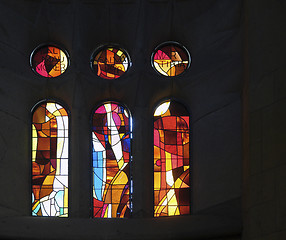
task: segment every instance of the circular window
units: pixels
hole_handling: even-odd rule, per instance
[[[127,71],[131,64],[130,58],[126,51],[124,49],[117,47],[107,45],[109,46],[104,46],[97,49],[94,53],[91,60],[91,66],[98,76],[105,79],[115,79],[120,77]]]
[[[160,74],[169,77],[176,76],[182,74],[185,70],[189,68],[191,60],[190,55],[187,49],[182,45],[178,43],[174,42],[166,42],[161,44],[156,48],[151,57],[151,60],[153,68]]]
[[[30,64],[34,72],[44,77],[48,77],[51,78],[59,76],[65,72],[69,64],[69,60],[67,52],[66,52],[58,47],[53,45],[42,45],[38,47],[32,52],[30,59]]]

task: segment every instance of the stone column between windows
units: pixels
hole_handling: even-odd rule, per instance
[[[133,128],[132,151],[133,158],[132,165],[133,187],[133,218],[152,217],[153,215],[153,129],[152,114],[149,108],[143,107],[136,107],[136,110],[133,114]]]

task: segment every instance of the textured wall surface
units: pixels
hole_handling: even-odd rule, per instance
[[[248,93],[246,90],[245,95],[248,99],[248,103],[244,106],[248,108],[247,124],[248,132],[244,139],[248,143],[248,147],[245,149],[243,183],[243,207],[244,213],[243,224],[244,228],[243,235],[243,239],[268,240],[275,240],[286,239],[286,133],[286,74],[285,59],[286,49],[285,45],[286,35],[285,31],[286,23],[286,19],[285,15],[286,5],[285,1],[267,1],[245,1],[246,15],[246,39],[247,55],[245,56],[246,76],[248,83]]]
[[[208,0],[204,1],[162,0],[79,1],[65,0],[59,1],[5,0],[0,2],[0,187],[0,238],[55,239],[91,239],[238,239],[241,231],[242,119],[242,104],[241,95],[243,83],[243,13],[241,0]],[[134,123],[134,137],[132,146],[134,191],[133,200],[134,207],[132,219],[90,219],[91,186],[90,123],[92,109],[105,100],[114,100],[124,103],[132,112]],[[70,174],[69,211],[70,215],[69,219],[41,218],[31,217],[31,195],[30,191],[31,167],[31,108],[42,99],[55,99],[66,105],[70,113]],[[172,96],[184,103],[191,113],[191,185],[192,189],[191,206],[192,215],[159,219],[152,218],[153,205],[153,126],[152,117],[154,109],[159,102]],[[122,78],[112,81],[100,79],[91,70],[89,65],[90,57],[96,47],[106,43],[118,43],[128,51],[132,60],[132,67]],[[191,68],[183,75],[169,79],[158,75],[152,68],[150,62],[151,53],[158,44],[171,40],[180,42],[190,51],[192,58]],[[60,77],[53,79],[46,79],[36,75],[29,66],[29,57],[34,48],[43,43],[49,42],[59,44],[69,52],[71,63],[67,71]],[[272,76],[274,88],[274,77],[283,74],[283,68],[264,73],[266,78]],[[265,120],[274,110],[274,104],[272,110],[260,113],[265,115]],[[280,99],[286,95],[280,90]],[[255,110],[252,117],[259,113]]]

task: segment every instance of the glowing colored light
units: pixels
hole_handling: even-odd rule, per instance
[[[181,215],[190,214],[190,209],[189,158],[189,115],[184,106],[174,101],[168,101],[159,105],[156,110],[154,116],[154,217]]]
[[[33,113],[32,128],[32,216],[51,216],[68,217],[68,115],[65,109],[60,105],[53,102],[45,102],[37,107]]]
[[[188,67],[189,69],[190,63],[191,61],[190,56],[186,48],[179,44],[175,42],[167,42],[169,43],[164,43],[160,45],[156,48],[154,53],[152,55],[152,64],[155,70],[160,74],[164,76],[170,77],[179,75],[184,72]]]
[[[126,108],[114,102],[107,102],[96,109],[93,116],[93,129],[92,133],[93,153],[93,217],[106,218],[118,218],[129,217],[131,211],[130,190],[130,180],[129,165],[131,141],[131,134],[132,130],[131,125],[131,118]]]
[[[130,59],[126,51],[117,47],[111,46],[105,46],[98,49],[93,56],[91,61],[91,65],[96,74],[102,78],[107,79],[115,79],[120,77],[127,71],[131,64]]]
[[[45,45],[37,48],[32,52],[30,63],[33,70],[41,76],[50,78],[59,76],[66,71],[69,62],[67,54],[62,50],[59,48],[55,46],[49,45]]]

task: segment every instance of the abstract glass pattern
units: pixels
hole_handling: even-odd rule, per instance
[[[52,102],[45,102],[38,106],[33,113],[32,124],[32,216],[51,216],[68,217],[68,115],[66,110],[59,104]]]
[[[34,50],[31,56],[31,65],[33,70],[41,76],[51,78],[56,77],[60,75],[65,72],[68,66],[68,57],[66,53],[62,50],[57,47],[49,45],[45,45],[37,48]]]
[[[93,217],[106,218],[120,218],[129,217],[131,212],[131,201],[130,199],[132,192],[130,177],[130,166],[129,162],[131,157],[130,150],[132,127],[132,122],[130,114],[125,107],[114,102],[106,102],[95,110],[92,121],[93,165]]]
[[[184,106],[177,102],[169,100],[158,106],[154,114],[154,217],[181,215],[185,215],[190,213],[190,200],[189,153],[189,115]]]
[[[95,53],[91,63],[92,67],[98,76],[105,79],[114,79],[118,78],[124,74],[128,69],[130,66],[130,60],[128,55],[126,51],[117,47],[111,46],[105,46],[96,51]]]
[[[165,76],[172,77],[172,76],[176,76],[182,73],[189,67],[190,63],[190,56],[186,48],[179,44],[174,42],[170,42],[172,43],[165,43],[160,45],[156,48],[154,53],[152,55],[152,64],[155,70],[159,73]]]

